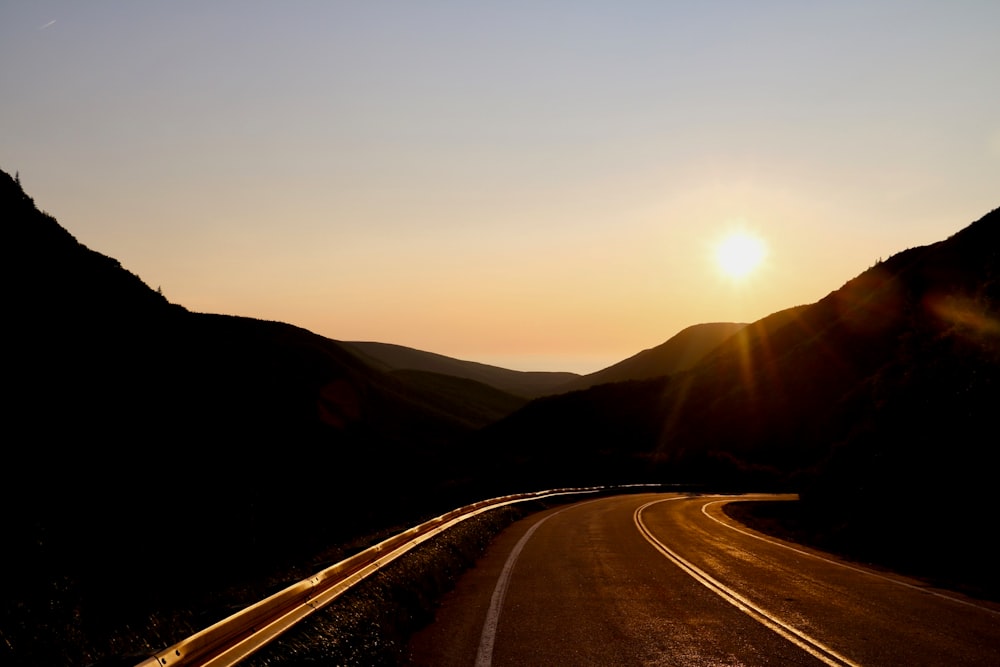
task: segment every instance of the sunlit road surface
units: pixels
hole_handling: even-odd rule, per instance
[[[720,504],[733,497],[711,496],[690,497],[644,494],[590,500],[531,516],[505,531],[444,601],[434,624],[419,633],[410,644],[411,665],[479,667],[595,665],[729,665],[1000,665],[1000,605],[967,598],[902,577],[864,568],[828,555],[754,533],[724,516]]]

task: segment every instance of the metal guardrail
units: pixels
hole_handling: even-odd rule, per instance
[[[333,565],[306,579],[298,582],[156,653],[140,663],[135,667],[226,667],[234,665],[268,643],[300,621],[328,604],[380,568],[418,545],[460,522],[486,511],[515,503],[558,496],[602,492],[609,487],[591,487],[553,490],[505,496],[482,501],[454,510],[396,535]]]

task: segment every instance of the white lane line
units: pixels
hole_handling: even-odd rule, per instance
[[[740,501],[736,499],[725,499],[709,502],[702,506],[702,512],[705,516],[719,524],[735,531],[773,545],[782,547],[801,555],[808,556],[821,561],[898,585],[915,590],[953,602],[991,613],[995,615],[1000,615],[1000,611],[966,600],[960,599],[926,587],[912,584],[883,575],[877,572],[830,559],[815,553],[811,553],[748,531],[720,520],[707,512],[707,507],[716,504]],[[762,500],[759,498],[748,498],[745,500]]]
[[[478,651],[474,667],[491,667],[495,640],[499,620],[513,568],[522,550],[537,529],[546,521],[574,507],[597,501],[592,500],[584,503],[578,503],[562,509],[542,519],[535,524],[525,533],[512,550],[502,570],[493,593],[482,632]]]
[[[681,557],[656,538],[644,523],[641,514],[646,508],[665,501],[659,500],[647,503],[638,508],[634,514],[634,521],[644,538],[666,557],[697,581],[726,601],[750,617],[804,650],[826,664],[835,667],[849,666],[860,667],[859,665],[772,614],[767,612]]]

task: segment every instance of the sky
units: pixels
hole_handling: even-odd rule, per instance
[[[333,339],[386,342],[520,370],[593,372],[663,342],[687,326],[707,322],[750,322],[787,307],[815,302],[873,264],[903,249],[942,240],[1000,205],[1000,1],[850,1],[496,1],[5,0],[0,5],[0,169],[17,174],[29,195],[86,246],[115,258],[171,301],[192,310],[289,322]],[[717,267],[714,249],[736,230],[755,236],[766,249],[760,265],[739,279]]]

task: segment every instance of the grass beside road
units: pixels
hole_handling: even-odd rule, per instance
[[[839,526],[826,525],[814,519],[800,501],[740,501],[726,504],[723,509],[727,516],[759,532],[787,541],[818,549],[856,563],[914,578],[936,587],[951,590],[982,599],[1000,601],[1000,583],[993,568],[977,565],[983,561],[981,554],[969,552],[979,550],[952,540],[942,543],[931,535],[924,537],[919,548],[912,544]]]

